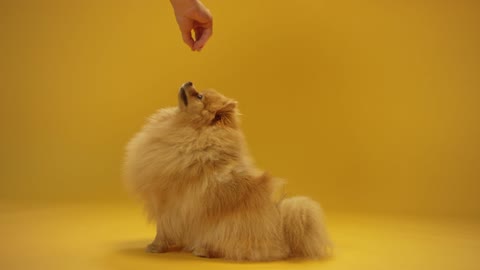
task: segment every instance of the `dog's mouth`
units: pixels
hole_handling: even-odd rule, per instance
[[[184,87],[181,87],[179,93],[179,98],[181,99],[185,106],[189,105],[188,104],[187,94],[186,93]]]
[[[180,88],[178,96],[179,100],[179,105],[181,108],[185,108],[188,106],[189,102],[189,96],[191,96],[196,93],[196,91],[193,86],[193,83],[191,82],[185,82]]]

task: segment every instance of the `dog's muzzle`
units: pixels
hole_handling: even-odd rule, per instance
[[[184,88],[185,87],[181,87],[179,92],[179,96],[181,100],[182,100],[185,106],[189,105],[188,104],[188,101],[186,92]]]

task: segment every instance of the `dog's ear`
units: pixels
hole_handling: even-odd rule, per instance
[[[233,101],[230,101],[223,106],[219,111],[220,112],[226,113],[231,112],[235,111],[234,110],[237,106],[237,102],[232,100]]]
[[[234,120],[234,111],[237,105],[237,101],[229,101],[221,108],[217,111],[214,118],[212,122],[212,124],[222,124],[226,126],[234,126],[235,121]]]

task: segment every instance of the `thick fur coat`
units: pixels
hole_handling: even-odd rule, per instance
[[[318,258],[326,255],[330,250],[330,242],[325,229],[320,206],[307,197],[296,197],[284,199],[279,196],[284,182],[256,169],[249,156],[243,134],[239,128],[237,103],[213,90],[207,90],[199,94],[190,81],[183,85],[179,92],[179,106],[172,108],[161,109],[153,115],[139,133],[128,143],[125,164],[125,179],[128,189],[139,197],[144,203],[150,218],[157,223],[157,233],[155,239],[146,249],[151,252],[165,252],[174,247],[180,248],[201,257],[215,257],[241,261],[267,261],[291,258]]]

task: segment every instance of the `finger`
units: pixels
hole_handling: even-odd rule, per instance
[[[211,37],[212,33],[213,32],[211,27],[207,28],[204,28],[200,37],[194,42],[193,49],[194,50],[200,51],[204,46],[210,37]]]
[[[181,30],[182,34],[182,38],[185,44],[187,44],[193,51],[194,41],[192,37],[191,30],[183,30],[183,29]]]
[[[194,41],[198,41],[201,37],[203,33],[204,29],[205,28],[199,27],[195,27],[194,30],[195,35],[194,40]]]
[[[192,37],[192,33],[193,23],[191,20],[180,19],[182,20],[177,20],[182,36],[182,38],[185,44],[187,44],[193,51],[193,47],[194,41]]]

